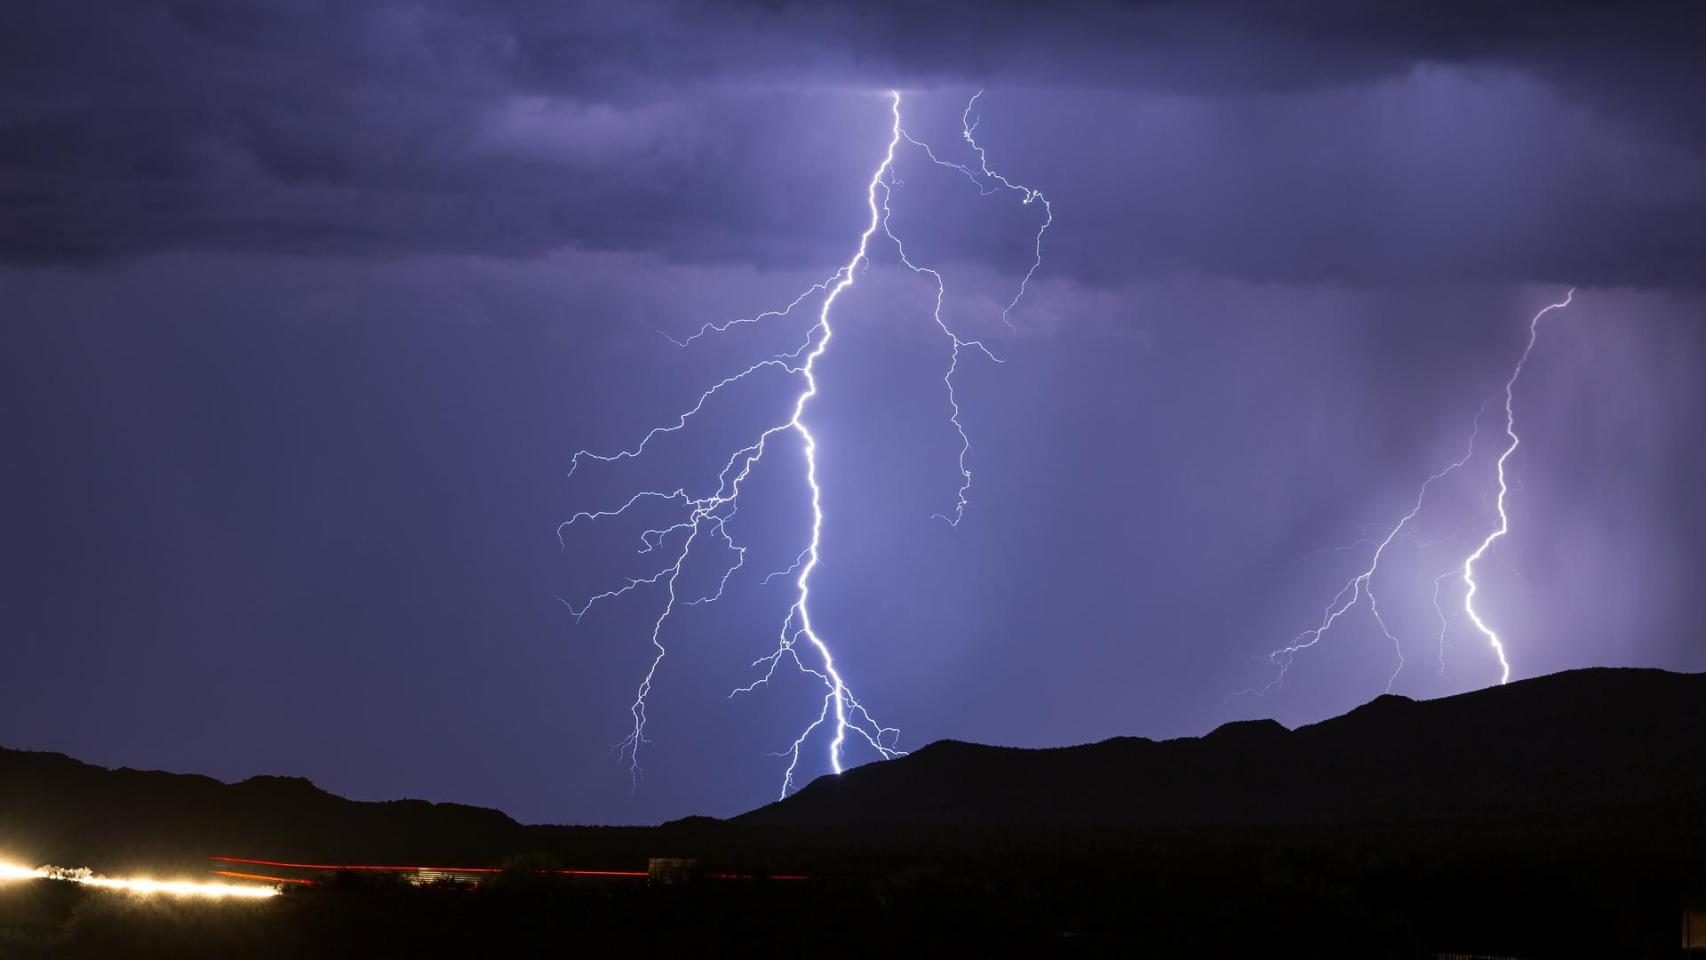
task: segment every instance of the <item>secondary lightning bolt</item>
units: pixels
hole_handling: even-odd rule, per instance
[[[879,230],[892,242],[902,264],[914,273],[930,276],[937,288],[932,320],[950,341],[950,360],[945,377],[952,424],[962,443],[959,459],[961,482],[952,516],[939,515],[955,526],[963,517],[972,476],[965,462],[971,449],[953,385],[962,351],[970,348],[999,363],[982,341],[960,337],[942,317],[946,286],[940,271],[912,260],[890,223],[896,152],[903,142],[921,147],[935,163],[962,171],[987,195],[1000,188],[1019,192],[1025,205],[1041,201],[1046,218],[1036,237],[1035,258],[1001,317],[1011,326],[1010,315],[1040,264],[1042,235],[1052,221],[1052,211],[1042,193],[1015,183],[989,169],[983,148],[973,139],[972,100],[962,117],[962,135],[979,157],[977,169],[939,159],[928,146],[907,134],[901,125],[901,95],[891,91],[891,131],[884,154],[866,187],[869,219],[849,260],[827,279],[805,290],[784,308],[721,323],[707,323],[685,339],[669,338],[680,347],[737,325],[787,317],[815,294],[823,294],[817,317],[798,349],[759,361],[715,383],[672,422],[651,429],[636,445],[607,455],[581,449],[571,458],[570,476],[586,461],[610,463],[641,457],[655,439],[684,430],[719,392],[764,373],[800,379],[787,419],[771,425],[729,456],[716,475],[716,488],[700,496],[685,488],[640,491],[613,509],[578,512],[557,528],[562,543],[573,525],[621,516],[641,503],[672,504],[685,512],[676,522],[641,532],[639,552],[666,556],[656,572],[593,595],[578,606],[563,600],[577,621],[595,605],[644,587],[662,587],[665,599],[649,633],[654,655],[631,704],[632,728],[615,749],[628,760],[635,784],[642,773],[637,756],[646,739],[648,695],[667,651],[661,640],[664,628],[678,607],[716,601],[745,561],[746,548],[734,540],[727,527],[738,511],[743,487],[774,442],[787,435],[799,440],[812,517],[807,542],[788,569],[767,574],[761,582],[791,576],[795,594],[782,623],[775,650],[752,665],[766,668],[758,680],[729,694],[747,693],[769,682],[784,661],[822,683],[825,693],[818,713],[780,755],[788,760],[780,793],[785,797],[793,787],[803,751],[812,735],[829,724],[828,763],[837,774],[843,771],[846,741],[855,735],[884,760],[898,755],[899,730],[879,724],[849,688],[828,645],[811,618],[811,580],[820,563],[824,514],[818,474],[818,441],[805,419],[806,410],[819,391],[815,367],[832,342],[832,308],[869,260],[870,242]],[[715,541],[729,561],[710,594],[685,600],[677,588],[684,569],[700,539]]]
[[[1246,692],[1265,693],[1282,683],[1297,654],[1318,644],[1326,633],[1366,597],[1370,613],[1383,636],[1393,644],[1397,662],[1385,688],[1388,693],[1405,666],[1402,645],[1381,614],[1373,583],[1389,547],[1402,536],[1414,537],[1414,525],[1433,486],[1464,467],[1473,459],[1485,405],[1477,415],[1465,454],[1424,480],[1410,509],[1375,544],[1370,562],[1341,587],[1326,607],[1317,625],[1301,633],[1285,646],[1269,654],[1268,659],[1279,668],[1277,674],[1266,686]],[[1480,617],[1473,604],[1480,588],[1474,578],[1475,566],[1499,538],[1509,533],[1507,463],[1521,442],[1515,428],[1514,391],[1538,340],[1539,323],[1548,313],[1570,306],[1574,292],[1573,287],[1562,301],[1544,307],[1529,321],[1527,342],[1503,388],[1506,444],[1496,460],[1497,493],[1495,502],[1498,524],[1460,565],[1434,578],[1433,603],[1440,620],[1440,665],[1444,670],[1444,645],[1449,623],[1439,600],[1443,581],[1459,576],[1466,587],[1464,610],[1471,622],[1487,638],[1501,665],[1501,685],[1509,681],[1510,667],[1501,638]]]
[[[1474,602],[1480,588],[1474,577],[1475,566],[1496,541],[1508,533],[1510,525],[1506,505],[1509,488],[1506,469],[1508,461],[1522,443],[1515,429],[1514,398],[1515,387],[1537,342],[1540,322],[1548,313],[1570,306],[1575,290],[1571,288],[1562,302],[1549,305],[1537,313],[1530,322],[1528,342],[1504,389],[1505,430],[1508,443],[1498,459],[1496,467],[1498,490],[1495,506],[1499,519],[1498,524],[1466,560],[1462,569],[1462,579],[1466,587],[1464,609],[1471,622],[1487,639],[1497,656],[1501,666],[1501,685],[1509,681],[1510,666],[1502,640],[1494,630],[1486,624],[1475,608]]]

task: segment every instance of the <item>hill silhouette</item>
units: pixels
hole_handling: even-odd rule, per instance
[[[215,854],[322,863],[559,864],[581,868],[644,869],[648,856],[697,858],[707,874],[811,874],[812,883],[720,882],[652,888],[640,881],[540,883],[538,875],[510,874],[473,892],[369,884],[361,875],[326,875],[321,886],[290,888],[273,909],[153,902],[149,906],[50,885],[0,885],[0,956],[89,956],[544,955],[590,938],[644,935],[654,948],[782,953],[823,936],[822,917],[836,917],[836,952],[864,954],[902,942],[950,952],[1056,951],[1067,942],[1166,955],[1432,956],[1441,954],[1581,957],[1674,955],[1679,910],[1706,913],[1706,675],[1643,670],[1581,670],[1428,702],[1385,695],[1343,716],[1290,731],[1271,720],[1230,723],[1203,737],[1156,742],[1132,737],[1040,751],[940,741],[908,756],[815,781],[792,797],[726,821],[697,816],[650,828],[523,825],[495,810],[411,800],[373,803],[340,799],[297,777],[257,777],[230,785],[202,776],[97,768],[57,754],[0,749],[0,859],[152,874],[201,873]]]
[[[0,749],[0,850],[15,859],[117,870],[180,867],[203,870],[206,856],[260,850],[313,859],[360,856],[383,860],[421,856],[482,862],[522,846],[523,827],[499,811],[463,805],[406,800],[373,803],[352,801],[327,793],[301,777],[258,776],[230,785],[205,776],[97,767],[60,754]]]
[[[793,796],[726,821],[697,816],[656,827],[569,827],[520,824],[495,809],[413,800],[360,803],[332,795],[297,777],[256,777],[231,785],[203,776],[100,768],[58,754],[0,749],[0,849],[17,859],[104,867],[193,865],[216,853],[321,862],[493,863],[516,852],[544,851],[582,862],[631,864],[659,852],[761,859],[778,849],[903,848],[924,829],[937,843],[961,833],[974,846],[999,829],[1003,844],[1022,843],[1031,829],[1041,844],[1059,842],[1063,831],[1143,833],[1265,827],[1312,829],[1449,821],[1532,822],[1546,818],[1607,816],[1625,827],[1629,809],[1672,812],[1706,800],[1706,674],[1590,668],[1430,701],[1386,695],[1339,717],[1290,731],[1272,720],[1230,723],[1203,737],[1161,741],[1124,737],[1079,746],[1025,750],[942,740],[901,758],[818,779]]]
[[[867,825],[1056,826],[1142,828],[1399,823],[1409,821],[1552,816],[1706,795],[1706,675],[1643,669],[1590,669],[1562,673],[1427,702],[1386,695],[1334,719],[1290,730],[1271,720],[1230,723],[1203,737],[1161,741],[1125,737],[1067,748],[1021,749],[942,741],[898,759],[819,779],[789,798],[734,819],[739,824],[798,827]]]

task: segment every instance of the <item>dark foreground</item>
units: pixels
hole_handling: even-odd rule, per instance
[[[1047,752],[946,745],[814,784],[795,798],[727,822],[696,818],[648,829],[521,826],[496,811],[414,802],[352,804],[297,780],[262,778],[228,786],[206,778],[98,769],[55,755],[0,751],[0,859],[94,867],[105,872],[197,875],[215,854],[321,862],[508,866],[480,885],[413,886],[397,875],[311,872],[317,882],[259,902],[145,899],[52,881],[0,882],[0,957],[554,956],[621,951],[707,954],[1120,953],[1155,956],[1502,957],[1680,957],[1689,916],[1706,948],[1706,676],[1636,671],[1584,671],[1425,704],[1385,700],[1308,729],[1239,725],[1200,739],[1154,743],[1134,739]],[[812,880],[588,878],[544,875],[546,868],[645,869],[648,857],[693,858],[703,874],[809,874]]]
[[[1534,957],[1678,957],[1680,916],[1686,896],[1700,892],[1702,858],[1643,851],[1541,849],[1490,842],[1473,844],[1448,832],[1401,839],[1370,837],[1358,842],[1178,841],[1177,845],[1114,847],[1102,852],[919,858],[804,883],[699,881],[669,886],[546,879],[518,872],[477,887],[412,886],[394,878],[342,874],[265,901],[218,902],[134,897],[44,879],[0,886],[0,957],[357,957],[556,956],[608,951],[626,953],[882,955],[931,949],[957,955],[1000,952],[1099,953],[1115,949],[1140,955],[1410,957],[1457,954]]]

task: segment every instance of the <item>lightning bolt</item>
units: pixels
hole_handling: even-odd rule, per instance
[[[761,375],[794,378],[799,385],[786,418],[770,424],[724,460],[711,490],[695,494],[686,487],[640,491],[610,509],[577,512],[557,528],[564,549],[575,525],[620,517],[641,504],[668,505],[678,511],[675,522],[641,532],[638,553],[665,557],[650,576],[634,577],[575,604],[562,600],[577,621],[596,605],[644,588],[660,588],[664,599],[650,629],[651,660],[630,707],[631,729],[613,749],[628,762],[634,786],[643,775],[638,758],[646,739],[648,697],[667,652],[663,639],[666,625],[680,607],[714,602],[722,597],[732,577],[745,566],[746,548],[729,532],[746,484],[772,447],[785,441],[799,445],[811,516],[807,540],[789,567],[766,574],[760,585],[787,578],[794,590],[772,651],[751,664],[763,671],[752,683],[730,692],[731,697],[768,685],[785,664],[823,685],[820,709],[778,756],[787,760],[780,793],[785,797],[794,787],[804,752],[814,735],[826,730],[828,766],[838,775],[845,767],[847,742],[856,738],[882,760],[898,756],[899,729],[881,725],[852,691],[811,614],[812,580],[821,562],[824,513],[818,473],[818,443],[805,414],[819,391],[816,367],[833,340],[832,314],[836,303],[870,261],[870,244],[880,231],[909,272],[930,278],[937,290],[931,319],[949,342],[950,356],[944,378],[951,424],[961,442],[958,463],[960,482],[952,511],[936,515],[956,527],[963,518],[973,477],[967,463],[972,450],[954,386],[963,351],[971,350],[998,364],[1001,360],[980,340],[961,337],[942,315],[947,285],[940,271],[913,259],[891,224],[897,150],[904,144],[919,147],[936,164],[963,172],[986,196],[1002,189],[1016,192],[1024,205],[1040,202],[1046,217],[1036,236],[1034,260],[1001,315],[1006,325],[1040,264],[1042,237],[1053,220],[1052,209],[1042,193],[1009,180],[989,168],[984,148],[973,138],[975,95],[962,115],[962,136],[978,157],[976,167],[942,159],[902,128],[900,93],[890,91],[891,137],[865,189],[869,218],[849,259],[832,275],[806,289],[783,308],[728,321],[707,323],[685,338],[666,337],[681,348],[734,327],[786,318],[814,296],[822,296],[816,318],[797,349],[760,360],[712,385],[672,421],[651,429],[633,446],[604,454],[582,449],[571,457],[570,476],[585,462],[611,464],[643,456],[655,440],[684,431],[718,394]],[[684,569],[700,543],[709,543],[726,558],[714,592],[685,598],[679,586]]]
[[[1019,282],[1017,291],[1002,311],[1002,320],[1011,331],[1016,329],[1009,316],[1023,297],[1034,274],[1041,264],[1043,237],[1053,222],[1052,205],[1040,191],[1012,181],[988,167],[986,150],[974,138],[979,120],[971,116],[984,91],[980,91],[971,98],[961,116],[962,139],[978,157],[978,169],[939,158],[928,144],[915,139],[901,130],[899,135],[921,150],[937,166],[956,171],[967,177],[985,197],[1003,189],[1019,194],[1023,205],[1041,203],[1045,215],[1035,236],[1033,262]],[[945,288],[940,272],[916,264],[907,256],[903,243],[889,227],[889,207],[885,196],[882,221],[884,232],[894,244],[903,265],[913,272],[932,276],[937,288],[933,320],[952,343],[950,362],[943,378],[951,411],[950,421],[961,441],[957,464],[961,480],[952,517],[940,513],[935,516],[956,528],[963,518],[973,477],[967,465],[971,443],[961,421],[954,381],[962,349],[974,348],[996,363],[1002,362],[979,341],[963,340],[950,329],[941,316]]]
[[[1497,540],[1509,533],[1510,523],[1506,507],[1509,485],[1507,477],[1507,463],[1522,442],[1515,428],[1514,397],[1515,387],[1538,340],[1540,321],[1550,312],[1568,307],[1573,300],[1574,288],[1571,288],[1562,302],[1548,305],[1537,313],[1530,322],[1527,344],[1504,389],[1505,430],[1507,445],[1497,460],[1496,470],[1498,490],[1495,506],[1499,520],[1495,527],[1465,561],[1462,568],[1462,580],[1465,586],[1464,611],[1471,622],[1487,639],[1501,665],[1501,685],[1508,682],[1511,670],[1504,645],[1498,633],[1488,626],[1476,610],[1474,602],[1480,588],[1474,576],[1476,565]]]
[[[1265,693],[1282,683],[1297,654],[1318,644],[1331,628],[1366,597],[1371,614],[1382,633],[1394,646],[1398,662],[1387,684],[1388,693],[1405,665],[1401,645],[1381,614],[1372,585],[1381,561],[1392,544],[1409,529],[1421,512],[1429,491],[1434,485],[1462,468],[1472,459],[1479,428],[1479,416],[1466,451],[1462,456],[1427,478],[1421,486],[1410,510],[1397,521],[1376,544],[1368,564],[1341,587],[1327,606],[1316,626],[1299,634],[1287,645],[1271,653],[1268,658],[1279,667],[1278,674],[1258,692]]]
[[[1342,618],[1366,600],[1371,616],[1384,638],[1393,644],[1396,664],[1385,688],[1388,694],[1405,666],[1402,643],[1382,615],[1373,584],[1389,548],[1402,537],[1415,538],[1414,525],[1433,486],[1467,466],[1474,458],[1481,423],[1491,400],[1477,413],[1465,453],[1429,477],[1421,484],[1411,508],[1376,542],[1369,563],[1349,579],[1330,600],[1315,626],[1298,634],[1290,643],[1270,653],[1267,658],[1279,670],[1265,686],[1244,691],[1263,695],[1282,683],[1296,656],[1317,645]],[[1445,640],[1450,624],[1440,599],[1444,582],[1458,576],[1465,585],[1464,612],[1476,629],[1486,637],[1501,666],[1500,685],[1509,681],[1511,669],[1501,637],[1479,616],[1474,602],[1480,588],[1475,578],[1476,564],[1509,529],[1507,464],[1521,442],[1517,432],[1514,406],[1515,388],[1537,344],[1540,322],[1549,313],[1570,306],[1575,291],[1573,287],[1562,301],[1546,306],[1530,319],[1526,344],[1503,388],[1505,444],[1496,460],[1496,526],[1460,564],[1434,578],[1432,600],[1439,619],[1439,670],[1444,671]]]

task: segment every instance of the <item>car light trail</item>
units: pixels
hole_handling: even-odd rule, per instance
[[[288,884],[309,886],[313,885],[313,880],[225,870],[210,870],[209,872],[215,875],[232,878],[265,882],[275,884]]]
[[[505,872],[503,867],[460,867],[409,865],[374,865],[288,862],[214,855],[208,859],[219,863],[324,872],[369,872],[419,875],[429,877],[440,875],[451,877],[458,875],[495,875]],[[652,875],[649,870],[566,869],[537,869],[526,872],[541,875],[571,877],[646,879]],[[753,880],[806,881],[814,878],[803,874],[749,874],[729,872],[711,872],[701,875],[709,879],[728,880]],[[283,882],[312,884],[312,880],[272,877],[219,870],[214,870],[218,875],[254,877]]]
[[[67,868],[51,866],[28,868],[12,864],[0,864],[0,881],[43,879],[71,882],[96,888],[120,891],[144,896],[155,895],[208,898],[264,898],[279,895],[277,887],[249,884],[235,884],[213,881],[160,880],[148,878],[120,878],[97,875],[85,868]]]

